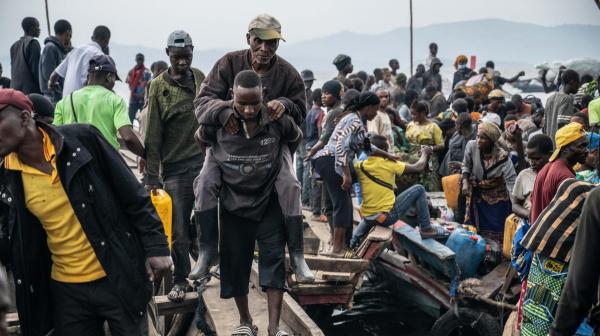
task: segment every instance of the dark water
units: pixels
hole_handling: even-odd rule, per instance
[[[400,335],[412,336],[427,335],[435,319],[421,312],[413,303],[400,297],[398,292],[394,291],[392,280],[368,271],[362,288],[355,294],[352,311],[334,311],[331,324],[325,326],[324,334],[334,336],[356,336],[371,335],[375,336]]]

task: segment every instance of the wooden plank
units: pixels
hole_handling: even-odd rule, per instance
[[[502,286],[504,284],[507,273],[511,263],[507,261],[502,263],[492,270],[492,271],[481,278],[480,286],[478,286],[477,291],[479,293],[484,297],[491,298]]]
[[[358,273],[363,272],[367,270],[370,262],[366,260],[356,259],[332,258],[321,256],[305,255],[305,259],[308,265],[311,270],[320,270],[328,272],[337,272]]]
[[[372,260],[376,258],[383,250],[389,243],[392,239],[392,230],[388,228],[380,226],[375,226],[369,233],[363,241],[359,247],[356,252],[357,256],[363,259],[368,260]]]
[[[281,313],[281,320],[292,329],[293,335],[310,336],[324,336],[324,334],[316,324],[289,294],[285,293],[284,294]],[[259,288],[258,265],[257,263],[253,263],[252,267],[251,278],[250,280],[254,287]],[[263,297],[267,297],[264,292],[260,291],[260,293]]]
[[[352,294],[354,290],[354,286],[350,283],[346,284],[339,284],[337,285],[328,283],[326,284],[299,284],[295,286],[290,288],[290,292],[298,296],[303,295],[327,295],[348,294]]]
[[[353,275],[353,273],[336,272],[322,272],[320,276],[321,278],[322,279],[328,282],[348,282],[352,279]]]
[[[158,309],[158,315],[165,315],[191,312],[195,311],[196,307],[198,303],[198,292],[190,292],[185,295],[184,301],[182,302],[175,303],[169,300],[166,295],[158,296],[154,297],[155,302]]]
[[[219,280],[213,278],[208,285],[202,296],[207,308],[207,318],[218,336],[225,335],[231,335],[232,331],[239,325],[239,316],[234,299],[220,299],[220,284]],[[267,336],[268,322],[268,311],[266,299],[261,295],[260,289],[251,286],[248,296],[249,306],[253,322],[259,328],[258,336]],[[279,326],[293,335],[292,329],[283,320]],[[196,334],[201,336],[201,333]]]
[[[405,223],[399,222],[393,225],[393,229],[399,245],[395,247],[406,250],[409,254],[414,256],[421,262],[430,266],[439,272],[452,279],[456,271],[455,254],[452,250],[434,239],[422,239],[418,231]]]
[[[310,295],[298,296],[298,300],[299,304],[303,306],[314,305],[324,305],[322,304],[331,305],[347,305],[349,298],[352,298],[352,294],[338,294],[336,295]]]

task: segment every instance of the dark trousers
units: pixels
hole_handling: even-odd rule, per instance
[[[193,183],[200,170],[200,166],[196,167],[191,167],[182,173],[165,177],[163,183],[165,191],[169,194],[172,199],[172,256],[175,267],[173,275],[173,283],[184,283],[191,269],[190,262],[190,245],[191,215],[194,204],[194,198]]]
[[[258,243],[259,255],[259,284],[263,289],[270,288],[285,289],[285,235],[283,229],[283,215],[276,196],[274,194],[261,221],[256,221],[240,217],[228,212],[221,207],[220,224],[220,285],[221,289],[220,296],[225,299],[247,295],[252,263],[256,242]]]
[[[148,335],[147,315],[142,316],[141,320],[134,320],[123,307],[121,300],[110,285],[107,277],[102,279],[86,283],[65,283],[52,280],[50,286],[53,308],[53,317],[55,328],[54,335],[59,336],[100,336],[104,336],[103,324],[107,321],[112,336],[129,336]]]
[[[311,184],[311,191],[310,204],[312,213],[317,216],[322,214],[322,183],[316,179],[312,177],[310,178]]]
[[[457,209],[455,213],[454,214],[454,218],[455,222],[460,223],[464,223],[466,211],[466,196],[461,193],[463,192],[461,192],[458,197]]]
[[[349,191],[341,189],[343,178],[335,170],[334,158],[331,156],[326,156],[315,159],[315,169],[322,178],[327,191],[333,205],[333,227],[352,229],[352,225],[353,207],[351,197]]]

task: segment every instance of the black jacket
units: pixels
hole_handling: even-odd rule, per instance
[[[62,90],[64,79],[59,76],[59,86],[51,92],[48,89],[48,81],[52,73],[58,66],[66,56],[66,50],[63,44],[54,36],[50,36],[44,40],[44,46],[39,63],[39,85],[42,93],[47,96],[52,98],[52,102],[55,103],[61,100],[62,96]]]
[[[11,60],[11,87],[26,94],[35,93],[40,93],[39,76],[40,44],[36,39],[30,36],[23,36],[11,46],[10,52]]]
[[[59,177],[77,217],[111,284],[128,312],[135,320],[145,313],[151,294],[151,285],[147,278],[144,265],[146,257],[170,255],[162,225],[148,195],[120,156],[94,126],[78,124],[56,127],[38,123],[50,136],[57,154],[56,164]],[[17,306],[23,336],[46,335],[52,328],[52,310],[49,292],[51,261],[46,239],[46,234],[40,222],[26,209],[20,171],[6,170],[0,163],[0,260],[12,270],[16,286]]]

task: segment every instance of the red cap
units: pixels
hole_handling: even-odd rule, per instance
[[[13,89],[0,89],[0,111],[9,105],[11,105],[22,110],[26,110],[32,113],[33,109],[33,104],[27,96],[21,92]]]

